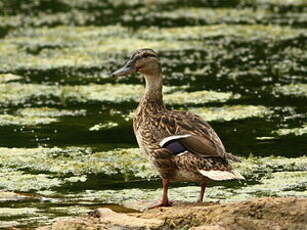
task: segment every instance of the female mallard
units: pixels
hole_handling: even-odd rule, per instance
[[[200,196],[198,201],[202,202],[206,186],[209,181],[236,179],[245,179],[242,175],[233,169],[227,160],[240,161],[237,157],[226,151],[219,137],[208,123],[198,116],[190,112],[182,111],[168,110],[163,103],[162,88],[162,71],[157,53],[151,49],[140,49],[135,52],[127,63],[123,67],[112,74],[114,76],[123,76],[137,72],[142,73],[146,82],[145,93],[135,113],[133,124],[134,130],[139,146],[142,150],[150,159],[161,175],[163,184],[163,192],[162,201],[151,207],[170,206],[171,202],[168,199],[168,186],[170,181],[193,181],[200,182],[201,188]]]

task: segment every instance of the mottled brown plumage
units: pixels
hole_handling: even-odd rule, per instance
[[[139,145],[142,150],[149,158],[162,177],[164,190],[162,201],[154,206],[165,206],[170,205],[167,196],[167,189],[169,181],[195,181],[200,182],[202,188],[199,201],[202,201],[205,188],[208,182],[212,180],[243,179],[241,175],[233,169],[228,160],[240,161],[237,157],[231,154],[226,152],[224,147],[220,139],[211,126],[200,117],[189,112],[184,111],[168,110],[163,103],[162,86],[162,73],[160,64],[157,53],[150,49],[142,49],[136,51],[131,57],[124,67],[113,73],[113,75],[120,76],[127,75],[131,73],[138,72],[144,75],[146,83],[145,93],[135,113],[133,124],[135,134]]]

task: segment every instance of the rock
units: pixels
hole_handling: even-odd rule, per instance
[[[243,229],[264,230],[266,229],[271,230],[287,229],[306,230],[307,222],[307,198],[297,198],[293,197],[279,198],[262,198],[246,201],[223,204],[192,204],[182,203],[173,207],[158,208],[145,211],[141,213],[136,212],[132,213],[118,213],[106,208],[102,208],[95,211],[92,216],[58,220],[49,228],[43,230],[52,230],[65,229],[69,230],[110,229],[179,229],[202,230],[239,230]]]
[[[129,201],[127,202],[123,202],[122,206],[123,205],[126,208],[130,210],[140,211],[143,212],[145,211],[156,202],[150,201]],[[216,202],[210,202],[198,203],[192,202],[194,203],[188,202],[177,201],[172,200],[172,207],[181,207],[194,206],[192,207],[199,206],[208,206],[216,204],[219,204]]]
[[[143,228],[145,227],[149,229],[153,229],[157,228],[163,224],[163,220],[158,219],[154,218],[146,219],[135,216],[131,216],[127,214],[121,213],[117,213],[107,208],[101,208],[96,211],[97,215],[98,213],[97,217],[99,217],[101,222],[111,226],[118,226],[123,227],[129,229]]]
[[[205,226],[193,227],[188,230],[226,230],[226,228],[216,225],[212,226],[214,225],[207,225]]]
[[[95,230],[110,230],[107,226],[100,222],[98,218],[88,217],[80,217],[76,218],[70,217],[63,217],[59,218],[56,218],[54,223],[50,226],[46,226],[37,228],[37,230]]]

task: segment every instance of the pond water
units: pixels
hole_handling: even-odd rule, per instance
[[[160,197],[161,187],[159,178],[146,159],[139,153],[132,128],[133,113],[143,92],[144,81],[141,76],[134,75],[124,78],[111,78],[110,73],[122,65],[132,51],[138,48],[150,47],[159,52],[163,68],[165,101],[169,108],[191,111],[200,115],[212,125],[223,141],[227,150],[243,158],[241,163],[234,166],[248,179],[244,182],[231,181],[211,184],[205,197],[209,201],[229,202],[264,196],[307,196],[307,101],[307,1],[249,0],[218,1],[213,0],[177,1],[173,0],[137,1],[61,0],[47,0],[25,1],[0,1],[0,187],[0,228],[16,227],[24,229],[30,229],[47,224],[57,217],[84,214],[97,207],[106,206],[126,212],[122,205],[135,200],[155,200]],[[171,186],[170,195],[174,200],[196,201],[199,189],[195,183],[176,183]]]

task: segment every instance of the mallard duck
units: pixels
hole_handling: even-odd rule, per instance
[[[187,111],[179,111],[167,109],[163,101],[162,88],[162,71],[158,55],[154,50],[146,48],[135,51],[126,64],[111,75],[116,76],[125,76],[134,73],[139,73],[143,74],[146,81],[145,92],[135,112],[133,123],[133,127],[138,144],[141,149],[148,157],[160,174],[163,185],[163,192],[162,199],[151,207],[171,206],[171,203],[168,198],[168,186],[171,181],[192,181],[200,183],[201,189],[198,202],[202,202],[207,184],[211,181],[215,181],[235,179],[245,179],[242,175],[233,169],[229,161],[239,161],[239,158],[230,153],[226,152],[223,144],[218,136],[211,126],[199,116]]]

